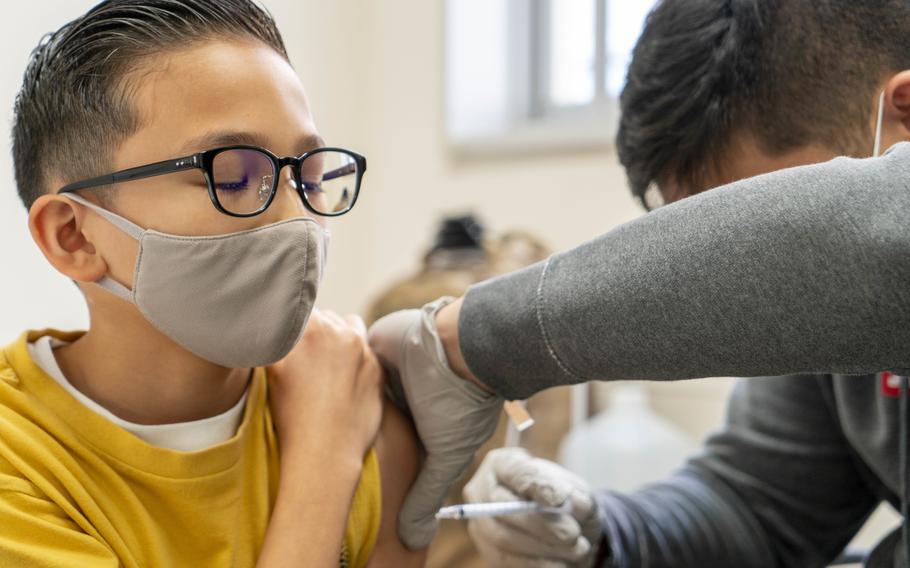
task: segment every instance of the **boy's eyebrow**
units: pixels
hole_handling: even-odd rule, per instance
[[[254,132],[232,131],[213,131],[202,135],[191,140],[182,147],[181,154],[190,153],[223,146],[238,145],[252,145],[268,149],[268,137]],[[301,138],[295,146],[296,151],[301,153],[326,146],[322,137],[314,133],[310,133]]]

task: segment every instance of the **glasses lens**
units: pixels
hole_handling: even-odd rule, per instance
[[[309,155],[301,164],[302,193],[308,204],[319,213],[335,215],[348,211],[352,206],[358,190],[358,185],[361,175],[357,161],[349,153],[333,150],[325,150]]]
[[[212,171],[215,194],[222,208],[231,213],[240,214],[249,214],[258,212],[266,205],[272,192],[276,174],[272,161],[266,154],[252,149],[230,149],[219,153],[213,158]]]

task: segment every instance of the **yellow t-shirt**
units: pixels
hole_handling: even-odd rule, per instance
[[[80,334],[46,331],[26,333],[0,353],[0,566],[5,567],[243,567],[254,566],[263,541],[278,486],[278,450],[267,398],[265,371],[255,370],[243,418],[235,437],[202,451],[182,452],[152,446],[82,405],[30,359],[26,344],[48,334],[66,341],[74,341]],[[381,509],[380,473],[374,450],[365,457],[363,473],[351,506],[340,565],[362,568],[370,558],[378,533]]]

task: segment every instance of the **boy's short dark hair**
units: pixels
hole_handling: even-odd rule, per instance
[[[262,41],[287,59],[286,49],[273,19],[266,10],[250,0],[109,0],[100,3],[85,14],[43,38],[32,54],[15,105],[12,139],[15,175],[19,195],[27,209],[41,195],[53,189],[47,186],[54,176],[66,183],[103,174],[110,168],[113,153],[120,143],[140,127],[140,119],[132,105],[128,76],[149,57],[199,42],[219,38],[244,38]]]
[[[910,2],[901,0],[662,0],[649,15],[628,71],[628,80],[621,96],[622,117],[616,145],[633,193],[642,200],[647,187],[667,175],[688,186],[703,189],[703,176],[717,167],[735,134],[742,132],[753,135],[760,148],[771,156],[813,143],[846,155],[867,155],[871,150],[873,134],[869,123],[876,88],[888,74],[910,67]]]

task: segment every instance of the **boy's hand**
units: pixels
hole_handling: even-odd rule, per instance
[[[277,431],[282,461],[302,453],[307,460],[327,458],[356,458],[358,464],[375,439],[380,424],[382,403],[382,369],[366,342],[366,326],[358,316],[342,317],[331,312],[314,310],[301,340],[285,358],[269,367],[269,400]]]
[[[280,480],[275,505],[257,565],[258,568],[283,568],[293,566],[337,566],[349,510],[362,470],[364,455],[374,442],[380,425],[382,404],[382,369],[367,345],[365,324],[356,316],[341,317],[333,313],[314,310],[301,340],[285,358],[269,367],[269,402],[278,437],[280,457]]]

